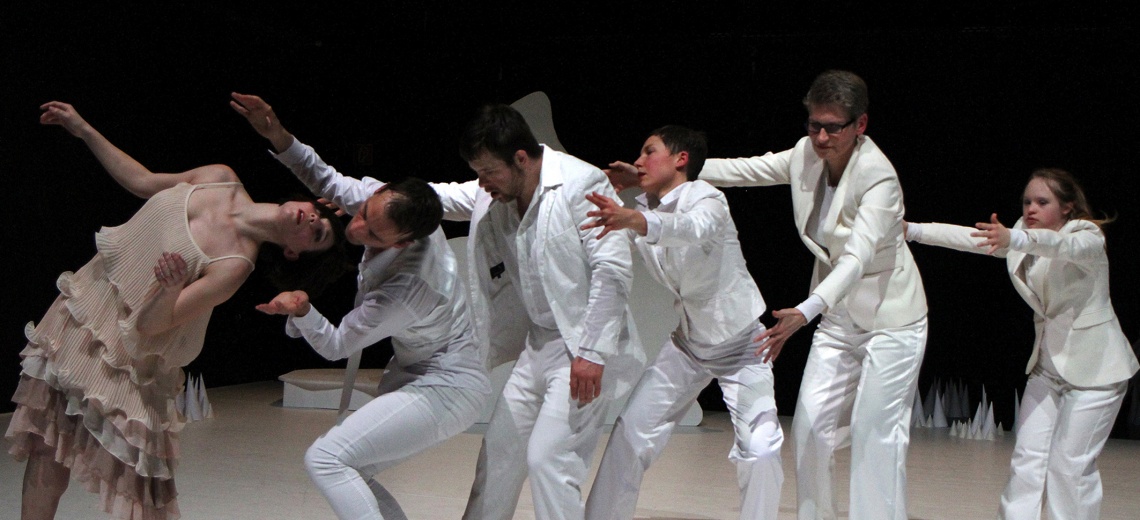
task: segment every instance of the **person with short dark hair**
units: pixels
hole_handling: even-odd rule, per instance
[[[802,241],[815,258],[809,297],[795,307],[772,311],[778,322],[759,337],[768,341],[767,357],[775,359],[789,337],[819,314],[823,317],[814,335],[799,393],[792,429],[796,461],[798,512],[800,520],[835,518],[838,513],[834,478],[835,450],[851,441],[850,514],[851,520],[906,520],[906,463],[912,406],[927,338],[927,305],[920,275],[902,235],[903,194],[894,166],[866,134],[868,98],[866,84],[857,75],[846,71],[827,71],[817,76],[803,102],[808,113],[807,134],[791,149],[758,157],[708,160],[700,178],[718,186],[748,186],[791,185],[794,219]]]
[[[115,181],[147,202],[123,225],[102,228],[96,235],[96,255],[78,271],[61,274],[57,283],[60,294],[39,324],[27,326],[20,381],[13,400],[17,405],[5,436],[12,444],[9,452],[19,460],[26,459],[21,515],[25,520],[53,518],[72,475],[100,494],[103,510],[117,518],[166,519],[180,516],[173,473],[179,451],[178,433],[186,421],[174,404],[184,385],[183,367],[200,354],[212,309],[230,298],[254,270],[254,260],[265,243],[275,244],[287,259],[331,256],[330,266],[344,265],[340,219],[313,201],[278,204],[254,203],[230,167],[213,164],[174,174],[155,174],[122,151],[86,122],[70,104],[54,101],[42,105],[41,124],[60,126],[83,141]],[[293,281],[311,283],[306,289],[318,291],[333,278],[321,275]]]
[[[1054,167],[1033,171],[1022,195],[1022,216],[1011,229],[1001,224],[996,213],[973,228],[939,223],[906,224],[907,240],[969,252],[1004,257],[1013,286],[1035,313],[1036,338],[1026,370],[1029,377],[1022,400],[1010,476],[1000,502],[999,517],[1006,520],[1041,519],[1043,506],[1051,519],[1099,519],[1103,487],[1096,461],[1110,434],[1131,377],[1140,366],[1114,312],[1109,294],[1109,271],[1105,238],[1100,226],[1106,222],[1095,217],[1080,186],[1070,173]]]
[[[281,125],[271,107],[259,97],[235,93],[231,104],[260,134],[271,142],[278,158],[309,188],[354,216],[346,232],[349,241],[366,247],[360,268],[356,306],[335,327],[310,304],[308,295],[300,291],[285,292],[257,308],[265,313],[289,315],[286,330],[292,337],[304,337],[318,353],[330,360],[343,359],[389,336],[395,353],[381,381],[378,395],[312,444],[305,454],[306,470],[340,519],[406,518],[396,500],[373,476],[467,429],[477,420],[491,389],[481,353],[474,341],[457,261],[439,225],[444,212],[438,195],[424,181],[412,178],[386,184],[369,177],[360,180],[344,176],[322,161],[312,148],[299,142]]]
[[[705,387],[716,377],[732,420],[736,440],[728,458],[737,466],[741,519],[776,520],[783,477],[780,452],[784,437],[777,415],[771,364],[760,355],[767,347],[753,340],[766,330],[758,318],[766,311],[765,303],[746,265],[725,195],[698,177],[708,151],[703,133],[671,124],[654,131],[644,144],[634,165],[618,161],[610,164],[610,177],[636,178],[644,194],[637,196],[637,209],[622,207],[620,203],[597,192],[586,197],[597,206],[585,228],[601,227],[604,233],[616,232],[634,242],[652,276],[674,294],[679,323],[653,363],[644,372],[614,426],[587,501],[586,515],[589,520],[633,519],[644,471],[661,455],[673,429]]]
[[[627,304],[632,281],[631,250],[622,236],[602,236],[597,229],[580,229],[593,205],[584,197],[593,192],[617,196],[602,170],[537,142],[522,114],[507,105],[485,106],[467,127],[460,141],[460,153],[478,177],[466,183],[433,184],[442,198],[446,219],[471,221],[468,248],[468,287],[477,342],[488,349],[489,367],[518,358],[496,406],[483,441],[465,517],[470,520],[509,519],[514,515],[522,485],[529,475],[537,519],[582,519],[584,513],[581,492],[611,401],[630,389],[645,359]]]

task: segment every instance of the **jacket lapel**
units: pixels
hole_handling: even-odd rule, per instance
[[[799,182],[795,187],[796,193],[792,194],[797,200],[793,200],[796,211],[796,225],[802,240],[816,258],[828,261],[827,251],[810,237],[806,231],[806,225],[816,210],[816,203],[815,196],[823,174],[824,163],[812,149],[808,141],[802,155],[802,166]]]
[[[1036,314],[1045,315],[1045,309],[1043,303],[1039,298],[1030,288],[1027,280],[1028,272],[1028,266],[1026,262],[1028,259],[1028,254],[1011,250],[1007,256],[1007,266],[1010,273],[1012,282],[1016,290],[1033,310]],[[1015,227],[1020,228],[1022,223],[1019,221]],[[1045,259],[1038,259],[1039,262]]]

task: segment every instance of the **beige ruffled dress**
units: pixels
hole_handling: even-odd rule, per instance
[[[155,195],[124,225],[102,228],[96,235],[97,254],[76,273],[65,272],[56,280],[60,294],[37,327],[29,323],[25,332],[29,342],[23,351],[21,380],[12,400],[18,405],[5,436],[12,444],[9,452],[21,461],[26,459],[37,435],[53,450],[56,460],[71,468],[71,475],[100,496],[104,510],[116,518],[140,520],[179,518],[173,474],[179,454],[178,432],[186,422],[174,404],[185,380],[182,368],[201,352],[210,311],[184,325],[152,337],[139,336],[137,329],[138,310],[158,286],[152,269],[163,252],[177,252],[186,260],[190,281],[200,277],[209,263],[231,257],[208,258],[191,238],[186,212],[188,199],[196,189],[232,188],[239,183],[180,184]]]

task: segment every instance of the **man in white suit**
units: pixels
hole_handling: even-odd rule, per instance
[[[489,367],[519,357],[494,411],[483,441],[465,519],[508,519],[513,516],[521,488],[529,472],[536,517],[546,519],[582,519],[584,514],[581,491],[611,400],[628,390],[645,360],[626,304],[632,281],[630,248],[622,236],[601,236],[597,229],[579,229],[589,221],[587,194],[595,192],[617,196],[604,173],[581,160],[538,144],[522,115],[508,105],[485,106],[461,137],[461,154],[478,176],[473,182],[434,185],[443,203],[445,220],[471,220],[468,244],[468,290],[477,343],[488,348]]]
[[[231,105],[273,146],[275,157],[311,189],[354,216],[345,232],[348,242],[366,247],[359,269],[356,307],[334,325],[312,306],[305,291],[287,291],[257,308],[265,313],[287,315],[286,332],[292,337],[304,337],[318,353],[330,360],[343,359],[389,336],[395,353],[380,384],[378,396],[314,442],[305,455],[306,470],[340,519],[406,518],[396,499],[372,476],[469,428],[477,419],[491,390],[484,361],[473,334],[456,259],[439,225],[443,210],[435,191],[418,178],[386,184],[369,177],[358,179],[345,176],[324,162],[311,147],[304,145],[283,127],[270,106],[257,96],[234,93]]]
[[[776,412],[771,364],[760,355],[764,347],[753,340],[766,330],[757,318],[765,312],[764,301],[746,266],[725,196],[706,182],[696,180],[708,151],[703,133],[673,125],[655,130],[646,141],[635,165],[615,161],[607,173],[620,184],[638,184],[645,193],[637,197],[638,209],[632,209],[598,193],[587,197],[598,206],[588,227],[603,227],[606,233],[617,230],[634,241],[652,276],[674,294],[679,324],[651,366],[643,374],[614,427],[587,502],[587,519],[633,519],[643,474],[661,454],[675,425],[700,393],[714,377],[719,381],[734,426],[735,443],[728,457],[737,467],[741,498],[741,520],[776,520],[783,477],[780,456],[783,434]]]
[[[719,186],[760,186],[790,184],[795,222],[804,243],[816,259],[809,297],[795,307],[772,312],[779,322],[763,335],[774,357],[790,335],[822,313],[805,369],[792,427],[796,458],[799,519],[836,519],[838,507],[834,495],[834,451],[849,442],[852,450],[849,519],[906,520],[906,464],[911,409],[927,337],[926,302],[920,276],[902,236],[903,196],[894,167],[866,135],[868,97],[865,83],[854,73],[828,70],[815,79],[803,103],[808,110],[807,135],[790,150],[758,157],[709,160],[699,178]]]

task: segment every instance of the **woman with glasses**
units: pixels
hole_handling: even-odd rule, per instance
[[[816,78],[803,102],[808,114],[805,136],[790,150],[751,158],[709,159],[699,178],[720,186],[764,186],[790,184],[795,221],[803,242],[816,259],[809,296],[796,306],[773,311],[777,323],[757,339],[769,341],[766,358],[776,358],[789,336],[822,313],[805,368],[792,428],[797,468],[797,493],[800,518],[836,518],[838,511],[834,488],[835,450],[849,440],[852,448],[849,519],[900,520],[906,519],[906,460],[911,410],[927,336],[927,310],[922,280],[902,236],[903,194],[894,167],[866,133],[868,92],[863,79],[847,71],[827,71]]]
[[[71,476],[99,495],[102,508],[114,517],[135,520],[177,518],[179,514],[173,475],[179,452],[178,433],[185,421],[174,405],[185,379],[182,368],[200,353],[212,308],[229,299],[251,273],[264,243],[267,255],[290,260],[296,270],[285,268],[269,273],[284,287],[319,291],[344,271],[343,227],[334,213],[316,202],[254,203],[229,167],[214,164],[175,174],[154,174],[107,140],[67,104],[54,101],[42,105],[41,124],[58,125],[83,141],[113,179],[130,192],[147,200],[131,219],[119,226],[102,228],[95,236],[97,253],[81,270],[62,274],[57,281],[60,294],[38,325],[28,324],[20,380],[13,400],[17,405],[6,433],[12,455],[27,462],[23,479],[22,519],[52,519]]]
[[[972,228],[945,224],[907,224],[907,240],[965,251],[1004,257],[1014,287],[1035,313],[1036,340],[1027,368],[1029,377],[1021,405],[1017,438],[1011,462],[1011,475],[1001,499],[1000,516],[1004,519],[1039,519],[1044,503],[1050,519],[1097,519],[1103,492],[1096,460],[1110,433],[1132,375],[1140,368],[1115,314],[1109,297],[1109,266],[1101,226],[1107,221],[1095,219],[1080,185],[1064,170],[1050,168],[1033,171],[1022,197],[1022,218],[1010,229],[1000,223],[996,214]]]

